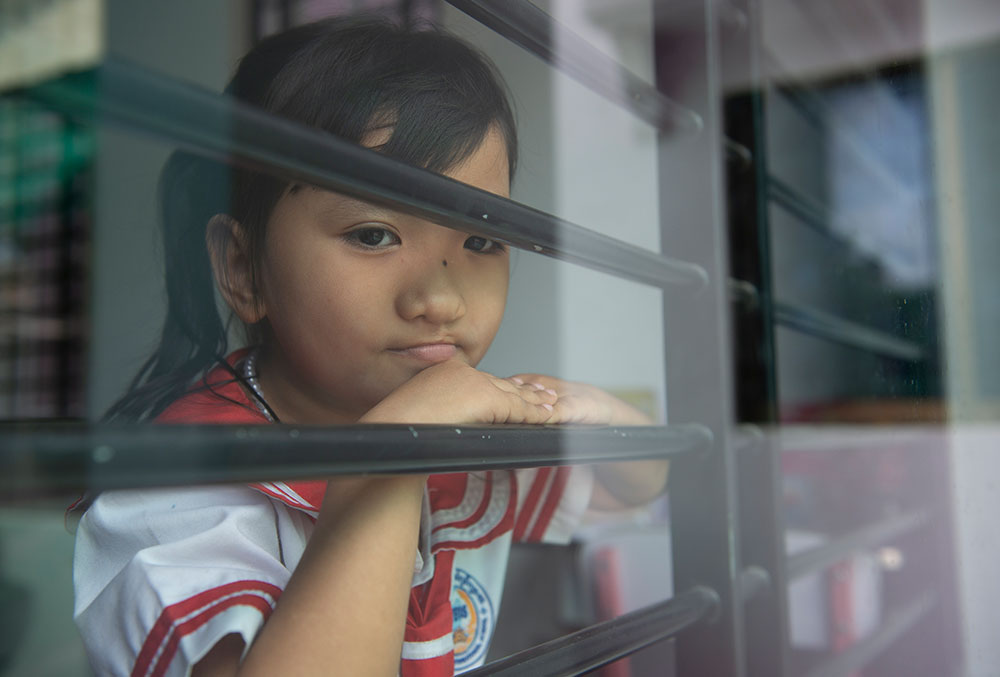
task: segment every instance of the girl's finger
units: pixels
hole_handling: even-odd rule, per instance
[[[551,403],[555,403],[558,398],[557,394],[554,390],[548,389],[538,384],[529,384],[527,383],[519,387],[519,392],[530,401],[534,402],[539,401]]]
[[[546,401],[542,398],[547,396],[544,391],[517,389],[513,392],[505,390],[501,396],[505,401],[504,407],[506,414],[505,421],[497,421],[518,424],[540,424],[549,422],[553,415],[556,403]]]
[[[515,393],[532,403],[544,402],[554,404],[558,397],[556,392],[540,384],[530,383],[515,384],[509,379],[497,379],[494,383],[497,387],[506,392]]]
[[[511,418],[507,421],[511,423],[536,424],[548,423],[554,414],[554,405],[547,403],[531,403],[523,399],[520,399],[512,404]]]

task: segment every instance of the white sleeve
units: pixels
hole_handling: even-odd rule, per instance
[[[594,483],[593,469],[589,466],[581,465],[517,470],[517,505],[513,538],[515,542],[542,542],[560,544],[568,543],[576,531],[590,502]]]
[[[192,667],[224,636],[238,632],[249,648],[291,575],[283,560],[281,534],[296,519],[282,506],[248,487],[233,486],[107,492],[99,496],[79,523],[74,560],[75,617],[95,671],[101,675],[189,675]],[[293,523],[292,531],[303,531]]]

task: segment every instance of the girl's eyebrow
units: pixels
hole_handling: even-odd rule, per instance
[[[330,200],[319,209],[321,215],[335,216],[345,213],[349,215],[355,214],[369,216],[375,215],[387,217],[401,215],[402,213],[381,205],[348,196],[327,191],[321,191],[327,194]]]

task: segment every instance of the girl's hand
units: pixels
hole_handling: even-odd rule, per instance
[[[601,389],[587,384],[571,382],[538,374],[520,374],[507,379],[519,386],[540,387],[554,391],[557,397],[549,423],[570,423],[612,425],[654,425],[652,418]],[[608,463],[593,465],[596,482],[589,507],[598,510],[618,510],[645,504],[661,494],[666,485],[669,467],[667,460],[650,460]]]
[[[456,360],[449,360],[424,369],[391,393],[362,417],[358,423],[490,424],[497,423],[522,424],[540,424],[550,422],[557,399],[556,393],[545,386],[496,377]]]
[[[520,387],[541,387],[555,392],[557,397],[552,415],[546,423],[571,423],[617,425],[653,425],[653,421],[647,415],[623,401],[592,385],[566,381],[552,377],[538,374],[519,374],[506,379]]]

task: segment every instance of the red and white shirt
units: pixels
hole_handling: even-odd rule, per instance
[[[309,481],[105,492],[94,501],[79,523],[74,566],[75,617],[95,671],[102,675],[162,676],[189,675],[192,667],[225,635],[239,632],[248,648],[274,607],[305,549],[325,490],[325,482]],[[511,542],[568,542],[589,501],[594,478],[587,467],[566,467],[430,476],[427,486],[400,667],[403,677],[457,674],[483,664],[499,609]],[[227,373],[218,369],[208,376],[214,390],[193,392],[169,408],[159,422],[258,424],[267,422]]]

